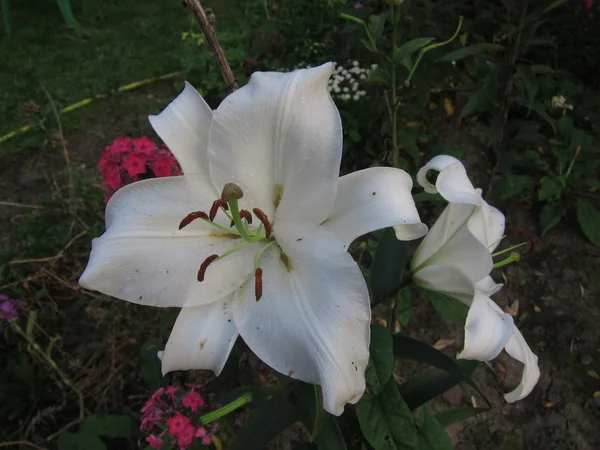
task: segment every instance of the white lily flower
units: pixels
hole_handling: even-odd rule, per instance
[[[415,239],[426,234],[411,196],[412,180],[402,169],[371,168],[338,178],[342,148],[341,118],[326,88],[333,68],[332,64],[286,73],[255,73],[248,84],[228,96],[214,112],[190,84],[160,115],[150,117],[151,124],[181,164],[184,176],[141,181],[124,187],[111,198],[106,211],[106,233],[94,240],[90,261],[79,282],[84,286],[137,304],[182,308],[162,356],[163,374],[172,370],[209,369],[219,375],[239,334],[264,362],[279,372],[304,381],[322,385],[325,410],[340,415],[346,402],[356,403],[364,392],[369,341],[370,307],[367,287],[358,266],[347,252],[348,245],[359,235],[393,225],[399,239]]]
[[[531,351],[510,315],[503,312],[490,297],[501,288],[502,284],[496,284],[489,275],[493,267],[491,254],[500,242],[504,232],[505,221],[502,213],[483,200],[480,189],[474,189],[461,162],[451,156],[442,155],[435,157],[417,172],[417,180],[427,193],[438,193],[450,202],[418,248],[411,263],[415,282],[426,289],[446,294],[458,299],[470,307],[465,326],[465,343],[463,351],[459,354],[460,358],[487,361],[496,358],[504,348],[510,356],[525,364],[521,383],[515,390],[505,395],[505,399],[509,402],[520,400],[529,394],[537,382],[540,374],[536,355]],[[439,173],[434,187],[427,179],[427,173],[433,169]]]

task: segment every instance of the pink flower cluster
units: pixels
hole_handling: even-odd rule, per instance
[[[180,450],[187,449],[196,438],[204,445],[210,445],[212,441],[211,435],[217,431],[219,425],[202,426],[199,421],[199,411],[206,406],[204,399],[197,390],[202,386],[187,384],[186,389],[173,386],[162,388],[155,392],[142,409],[141,430],[150,433],[146,439],[151,448],[162,449],[166,443],[169,449],[171,443],[176,443]],[[153,433],[155,428],[159,429],[159,434]]]
[[[110,145],[105,148],[98,163],[98,167],[104,180],[107,191],[105,202],[120,188],[132,182],[148,178],[157,178],[180,175],[182,172],[173,154],[165,147],[160,147],[147,137],[142,137],[135,139],[127,137],[118,138]]]

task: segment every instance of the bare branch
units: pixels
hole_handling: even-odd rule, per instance
[[[205,12],[199,0],[183,0],[184,5],[191,7],[206,39],[206,42],[216,61],[224,80],[231,90],[234,91],[238,89],[238,85],[221,46],[216,35],[214,27]]]

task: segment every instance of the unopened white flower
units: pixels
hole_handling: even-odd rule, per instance
[[[418,248],[411,263],[415,282],[427,289],[452,296],[470,306],[465,326],[465,344],[459,358],[487,361],[496,358],[504,348],[510,356],[525,364],[521,383],[515,390],[505,395],[506,401],[513,402],[521,399],[529,394],[536,384],[540,374],[536,355],[531,351],[510,315],[504,313],[489,297],[503,286],[495,283],[489,275],[493,267],[491,253],[503,237],[505,222],[503,214],[483,200],[480,189],[475,189],[471,183],[462,164],[451,156],[442,155],[435,157],[418,172],[417,179],[427,193],[438,193],[448,201],[448,205]],[[439,173],[434,187],[427,179],[427,173],[433,169]]]
[[[266,364],[285,375],[322,386],[325,410],[340,415],[346,402],[356,403],[365,390],[365,370],[369,357],[370,304],[367,286],[359,268],[346,249],[357,236],[394,225],[398,239],[408,240],[422,236],[427,229],[420,221],[410,193],[413,181],[402,169],[371,168],[338,178],[342,151],[342,129],[340,115],[326,89],[333,67],[330,63],[316,68],[288,73],[255,73],[248,84],[229,95],[214,112],[190,84],[160,115],[150,117],[151,124],[180,163],[184,176],[145,180],[125,186],[112,197],[106,209],[106,232],[94,241],[88,265],[80,280],[82,286],[142,305],[182,308],[162,356],[163,374],[172,370],[209,369],[219,375],[239,334]]]

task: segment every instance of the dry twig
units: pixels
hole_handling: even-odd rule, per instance
[[[183,0],[184,5],[191,7],[206,39],[207,44],[215,59],[224,80],[232,91],[238,90],[238,84],[216,35],[214,27],[207,15],[199,0]]]

